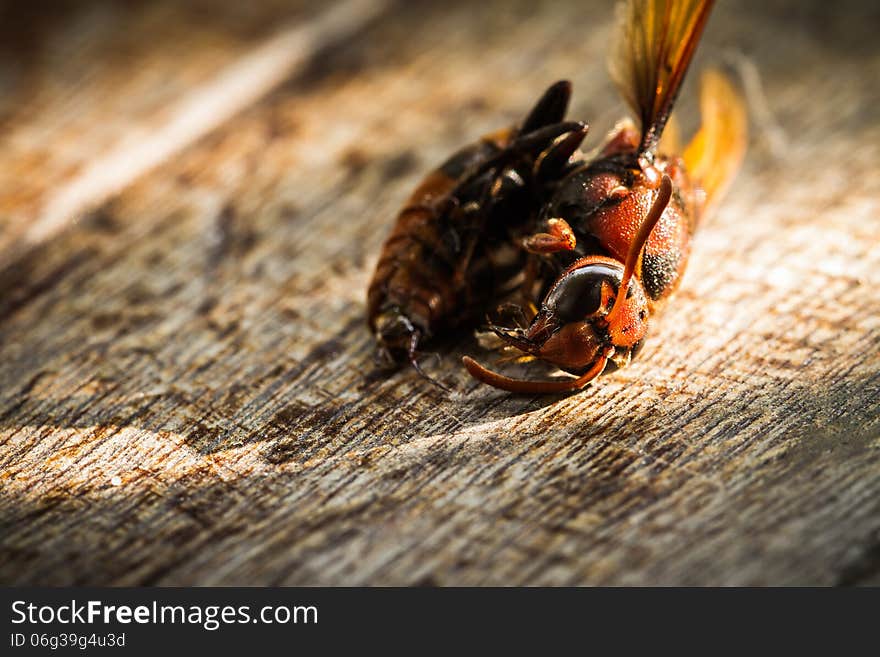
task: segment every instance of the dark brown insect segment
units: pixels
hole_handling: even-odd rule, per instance
[[[406,358],[421,373],[417,358],[419,346],[438,332],[480,320],[500,290],[522,271],[525,255],[510,236],[532,218],[540,205],[544,181],[558,179],[588,131],[580,122],[563,122],[571,92],[570,82],[556,82],[548,89],[519,128],[509,128],[487,136],[458,152],[425,178],[407,201],[386,241],[368,291],[368,323],[377,340],[379,360],[391,366]]]
[[[578,259],[560,275],[546,296],[539,311],[527,330],[493,327],[498,335],[508,344],[534,357],[555,365],[578,378],[555,381],[520,381],[487,370],[468,356],[462,361],[473,376],[496,387],[515,392],[532,393],[563,392],[582,388],[604,371],[609,361],[618,366],[627,364],[640,347],[646,335],[650,300],[638,278],[634,277],[645,243],[666,209],[672,193],[672,183],[668,176],[664,175],[650,211],[633,242],[624,264],[607,256],[593,255]]]
[[[639,127],[624,122],[611,135],[597,158],[568,170],[543,206],[541,228],[523,241],[523,247],[558,276],[543,292],[539,308],[528,327],[489,326],[504,342],[527,357],[543,360],[577,377],[552,381],[517,380],[491,371],[466,356],[462,361],[475,378],[496,387],[519,393],[561,392],[583,388],[607,369],[626,366],[637,353],[647,333],[649,316],[677,289],[686,264],[698,216],[719,197],[739,167],[744,153],[746,125],[742,101],[723,76],[713,72],[704,76],[701,103],[703,125],[681,157],[677,147],[660,142],[663,131],[713,2],[690,0],[632,0],[623,6],[619,34],[611,63],[612,75],[640,121]]]

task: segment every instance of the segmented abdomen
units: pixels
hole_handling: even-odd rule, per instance
[[[463,177],[500,152],[508,132],[495,137],[482,140],[458,152],[425,179],[414,192],[397,218],[394,228],[385,243],[368,292],[368,321],[375,332],[378,315],[395,308],[427,336],[441,326],[453,326],[470,318],[474,295],[481,282],[483,263],[478,262],[485,248],[480,239],[473,243],[474,235],[483,231],[479,209],[468,210],[467,203],[480,201],[467,196],[474,190],[458,189]],[[481,187],[477,179],[472,189],[477,190]]]

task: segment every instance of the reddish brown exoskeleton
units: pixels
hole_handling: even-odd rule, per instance
[[[559,274],[541,293],[541,301],[528,326],[490,326],[503,342],[526,357],[543,360],[576,377],[542,382],[514,379],[489,370],[467,356],[462,360],[470,373],[482,382],[517,393],[550,393],[581,389],[607,369],[626,366],[640,349],[648,330],[648,319],[676,289],[684,271],[698,218],[716,201],[740,165],[745,149],[746,119],[741,99],[722,75],[711,71],[702,78],[701,106],[703,125],[683,154],[659,141],[713,3],[696,0],[631,0],[622,7],[619,32],[611,60],[612,75],[639,120],[639,127],[627,122],[618,126],[598,155],[565,175],[542,211],[543,230],[523,240],[524,249],[556,267]]]
[[[544,196],[543,181],[558,179],[587,132],[587,126],[578,122],[564,122],[571,91],[568,81],[551,85],[519,128],[509,128],[489,135],[453,155],[421,183],[408,200],[384,246],[368,291],[368,323],[378,342],[378,356],[389,366],[405,358],[421,373],[417,358],[418,346],[438,332],[479,321],[507,283],[521,272],[525,255],[510,234],[533,220]]]

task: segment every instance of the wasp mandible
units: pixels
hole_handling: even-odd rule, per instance
[[[517,247],[511,233],[533,218],[544,196],[542,184],[559,178],[587,133],[586,124],[564,121],[571,93],[571,84],[564,81],[551,85],[520,125],[493,133],[458,151],[422,181],[399,214],[394,227],[383,248],[368,291],[368,323],[377,340],[379,358],[386,364],[395,364],[405,358],[422,374],[417,357],[420,345],[437,333],[480,320],[504,286],[521,272],[525,253]]]
[[[545,361],[576,377],[541,381],[516,379],[491,371],[467,356],[462,361],[472,376],[495,387],[519,393],[550,393],[581,389],[605,371],[625,366],[637,355],[647,333],[649,319],[679,286],[699,217],[715,204],[738,169],[745,151],[746,115],[740,96],[720,73],[710,71],[703,75],[701,93],[702,126],[685,150],[660,139],[714,2],[702,0],[630,0],[620,7],[618,31],[609,63],[612,77],[638,119],[638,124],[621,122],[596,157],[565,172],[538,212],[540,228],[522,241],[522,249],[559,272],[540,292],[540,303],[527,326],[489,325],[503,342],[528,358]]]

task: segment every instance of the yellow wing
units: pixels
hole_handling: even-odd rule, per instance
[[[610,53],[609,68],[613,79],[640,121],[642,136],[639,152],[654,152],[709,15],[714,0],[627,0],[618,10],[618,31]]]
[[[746,109],[742,97],[726,77],[717,70],[708,70],[702,75],[700,101],[701,127],[686,148],[683,156],[689,176],[706,192],[705,209],[709,210],[723,195],[739,169],[745,154],[748,130]]]
[[[669,116],[657,146],[657,152],[669,155],[680,155],[683,150],[683,145],[680,125],[674,112]]]

